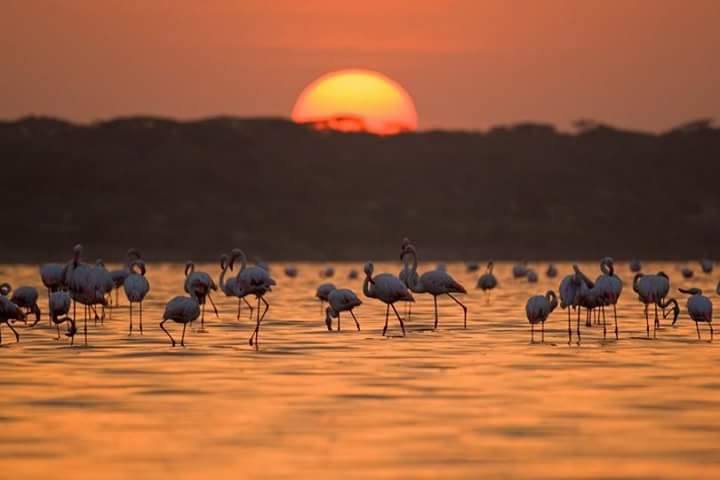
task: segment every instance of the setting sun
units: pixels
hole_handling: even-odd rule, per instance
[[[416,130],[418,125],[417,113],[412,99],[405,89],[396,82],[377,72],[353,69],[332,72],[320,77],[305,88],[296,102],[292,112],[292,118],[295,122],[315,124],[316,128],[346,131],[363,131],[384,135]]]

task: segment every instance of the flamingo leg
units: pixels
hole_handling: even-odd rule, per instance
[[[462,307],[464,314],[464,328],[467,328],[467,307],[450,293],[446,294],[456,303]]]
[[[701,337],[699,328],[699,324],[696,320],[695,325],[696,323],[696,328],[697,332],[698,340],[701,340]]]
[[[130,302],[129,305],[129,331],[128,336],[131,336],[132,334],[133,323],[132,322],[132,302]]]
[[[645,304],[644,313],[645,313],[646,323],[646,333],[648,338],[650,337],[649,320],[648,308],[648,304]]]
[[[202,303],[201,312],[201,326],[200,330],[203,331],[204,329],[204,322],[205,306],[205,302]]]
[[[577,331],[577,344],[579,345],[581,342],[580,321],[580,307],[577,307],[576,329]]]
[[[619,338],[619,335],[617,319],[616,303],[614,303],[613,306],[614,320],[615,328],[615,332],[616,340],[620,339]]]
[[[87,345],[87,322],[89,314],[87,305],[85,305],[84,308],[84,337],[85,345]]]
[[[337,329],[339,333],[341,330],[340,320],[341,314],[342,313],[338,312],[337,323]]]
[[[2,343],[2,328],[0,328],[0,346]],[[1,323],[0,325],[1,327]]]
[[[571,318],[571,311],[570,313],[571,307],[569,306],[567,307],[568,325],[568,344],[571,344],[572,340]]]
[[[16,340],[16,343],[20,342],[19,341],[19,335],[17,331],[14,328],[9,321],[6,324],[11,330],[15,336]]]
[[[50,288],[47,289],[48,299],[48,311],[50,311],[50,297],[52,292]],[[49,316],[49,326],[52,327],[53,323],[52,316]]]
[[[534,343],[534,325],[535,324],[531,323],[531,344]]]
[[[215,314],[216,314],[216,318],[219,318],[219,313],[217,308],[212,298],[210,293],[208,293],[207,298],[209,301],[213,309]]]
[[[390,308],[389,304],[386,304],[386,310],[385,323],[382,334],[384,337],[386,334],[386,332],[388,327],[389,309]]]
[[[160,323],[160,327],[167,335],[170,338],[172,346],[174,347],[176,342],[175,341],[171,334],[168,332],[164,326],[164,325],[167,320],[168,319],[163,319]],[[184,337],[184,330],[183,332],[183,339]],[[185,326],[188,324],[184,324]]]
[[[354,320],[358,331],[360,331],[360,325],[354,313],[353,314],[353,310],[350,310],[350,313],[353,319]]]
[[[404,336],[406,336],[406,333],[403,321],[393,304],[390,304],[400,324],[403,335]]]
[[[256,351],[259,347],[258,339],[259,335],[259,331],[260,325],[264,318],[270,306],[268,302],[264,298],[259,296],[258,298],[257,313],[258,318],[257,321],[256,328],[253,334],[255,341]],[[260,314],[260,304],[261,300],[265,304],[265,308],[261,316]],[[250,340],[252,341],[253,336]]]
[[[656,302],[654,306],[655,312],[655,319],[653,331],[653,338],[656,338],[656,330],[659,324],[659,321],[657,309],[657,304]]]
[[[247,300],[245,297],[242,297],[242,299],[249,309],[250,311],[250,319],[252,319],[252,316],[254,308]]]
[[[438,325],[438,311],[437,300],[437,296],[433,296],[434,302],[434,328],[432,329],[437,329]]]
[[[140,332],[142,336],[143,334],[143,325],[142,321],[143,313],[142,300],[139,305],[139,318]]]
[[[242,299],[239,296],[238,299],[238,304],[236,320],[239,321],[241,316]]]
[[[541,323],[541,342],[544,343],[544,319]]]
[[[187,323],[184,323],[183,326],[183,330],[181,338],[181,346],[185,348],[184,339],[186,331]]]
[[[603,304],[600,308],[601,308],[602,319],[603,331],[603,337],[605,340],[607,332],[606,329],[606,321],[605,308]]]
[[[407,316],[408,320],[411,320],[412,312],[412,303],[414,302],[407,302],[408,304],[408,314]]]

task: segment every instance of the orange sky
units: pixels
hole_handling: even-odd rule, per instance
[[[82,121],[128,114],[155,114],[187,118],[219,114],[289,116],[295,99],[306,84],[329,70],[352,67],[375,69],[400,82],[415,99],[421,128],[478,128],[527,120],[550,121],[563,127],[582,116],[622,126],[658,130],[701,116],[720,117],[720,0],[479,0],[415,1],[365,0],[358,2],[335,0],[146,0],[140,3],[123,0],[6,0],[0,16],[0,118],[12,118],[30,113],[55,115]]]

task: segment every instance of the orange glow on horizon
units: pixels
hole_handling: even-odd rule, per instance
[[[418,130],[418,119],[413,100],[405,89],[396,82],[377,72],[367,70],[353,69],[332,72],[320,77],[305,88],[296,102],[291,115],[292,120],[298,123],[310,123],[321,129],[330,129],[342,131],[364,131],[375,134],[386,135]]]

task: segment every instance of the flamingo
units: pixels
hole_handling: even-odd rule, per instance
[[[19,307],[26,310],[26,314],[31,313],[35,315],[35,322],[30,325],[35,326],[40,320],[41,316],[41,312],[37,302],[39,297],[37,289],[33,287],[25,286],[21,286],[14,290],[10,298],[10,301]]]
[[[40,272],[41,280],[48,292],[48,298],[51,293],[60,290],[63,286],[63,265],[56,263],[48,263],[40,266]]]
[[[180,344],[184,347],[184,338],[186,331],[187,324],[196,320],[200,315],[200,302],[195,289],[190,289],[190,296],[177,296],[170,300],[166,305],[162,320],[159,327],[170,337],[172,347],[176,347],[176,341],[169,332],[165,329],[164,324],[169,320],[183,324],[183,330]]]
[[[479,263],[476,261],[467,261],[466,264],[466,270],[468,273],[472,273],[478,271],[480,267]]]
[[[589,281],[585,275],[581,273],[577,265],[573,265],[573,271],[575,272],[564,277],[559,286],[560,303],[561,309],[567,309],[568,315],[568,344],[572,343],[571,314],[570,309],[575,309],[577,312],[577,325],[576,327],[578,339],[578,345],[581,341],[580,324],[580,298],[587,294],[587,290],[590,288]]]
[[[351,269],[348,273],[348,277],[346,278],[353,280],[353,279],[357,279],[359,276],[359,274],[357,270],[355,269]]]
[[[415,246],[410,244],[406,246],[402,256],[411,255],[413,260],[411,270],[413,273],[410,278],[412,282],[409,288],[414,293],[427,293],[433,296],[434,304],[434,312],[435,316],[434,329],[438,328],[438,316],[437,297],[441,295],[446,295],[456,303],[463,309],[464,321],[464,328],[467,328],[467,307],[454,296],[453,293],[459,293],[463,294],[467,293],[465,288],[451,277],[447,272],[440,270],[433,270],[424,273],[417,278],[417,254]]]
[[[546,270],[546,276],[549,278],[553,278],[557,277],[558,273],[557,267],[553,264],[549,264]]]
[[[139,303],[139,326],[141,335],[143,334],[142,313],[142,307],[144,299],[150,289],[150,284],[145,276],[146,270],[144,261],[137,259],[130,264],[129,269],[130,272],[123,284],[124,290],[129,303],[129,335],[131,335],[133,326],[132,317],[132,307],[133,303]]]
[[[388,325],[389,311],[391,307],[399,322],[403,335],[406,335],[404,324],[394,305],[397,301],[414,301],[413,296],[403,282],[398,278],[388,273],[384,273],[373,276],[374,266],[372,262],[367,262],[364,267],[365,278],[363,284],[363,294],[369,298],[375,298],[386,304],[386,308],[385,323],[382,335],[385,336],[387,331]]]
[[[293,265],[289,265],[285,267],[285,275],[290,278],[294,278],[298,276],[298,268]]]
[[[20,307],[17,306],[4,296],[0,296],[0,327],[4,322],[13,333],[16,339],[16,343],[19,342],[19,335],[10,322],[16,320],[25,321],[25,315]],[[0,344],[2,344],[2,333],[0,328]]]
[[[701,290],[697,288],[684,289],[680,288],[679,291],[682,293],[691,295],[688,300],[687,305],[688,312],[691,318],[696,324],[697,335],[699,340],[701,339],[699,326],[699,322],[706,322],[710,329],[710,341],[712,342],[713,338],[712,317],[712,303],[710,299],[702,294]]]
[[[531,269],[528,269],[527,274],[527,279],[528,283],[537,283],[538,281],[538,273]]]
[[[410,240],[404,237],[401,247],[401,260],[403,263],[403,267],[397,277],[409,288],[418,282],[418,275],[416,270],[411,269],[408,256],[403,254],[405,250],[410,244]],[[405,312],[406,314],[406,319],[410,319],[412,312],[412,302],[405,302],[406,308]]]
[[[527,263],[528,262],[524,261],[523,262],[519,264],[515,264],[512,269],[512,274],[514,278],[521,278],[526,276],[528,272]]]
[[[672,323],[676,322],[680,311],[678,303],[675,299],[664,300],[669,292],[669,280],[667,276],[663,271],[657,274],[653,275],[644,275],[638,272],[633,279],[633,289],[638,295],[639,300],[644,304],[644,311],[646,319],[646,332],[648,337],[650,336],[648,306],[652,303],[655,307],[655,318],[653,332],[653,338],[656,338],[656,330],[659,325],[659,322],[657,310],[658,306],[663,310],[669,306],[673,305],[674,318]]]
[[[600,289],[602,298],[605,304],[613,306],[616,340],[619,336],[616,307],[623,288],[622,280],[614,273],[614,260],[610,257],[604,257],[600,262],[600,267],[602,274],[598,276],[595,283],[596,287]],[[603,308],[603,317],[604,315],[604,305]]]
[[[333,277],[335,273],[335,269],[331,266],[327,266],[325,267],[319,271],[319,276],[322,278],[329,278]]]
[[[346,289],[334,289],[328,296],[328,300],[329,306],[326,310],[326,315],[325,322],[329,331],[332,331],[332,318],[337,318],[337,327],[338,333],[341,329],[340,322],[340,314],[343,312],[349,312],[355,322],[358,331],[360,331],[360,325],[353,311],[354,308],[360,306],[362,302],[353,291]]]
[[[642,265],[639,259],[635,258],[632,258],[629,263],[629,267],[632,273],[636,273],[641,272],[642,268]]]
[[[71,297],[67,292],[62,291],[51,292],[49,299],[49,316],[52,323],[57,327],[57,336],[56,340],[60,340],[60,330],[59,326],[63,323],[68,322],[70,325],[65,335],[71,337],[71,344],[74,344],[74,336],[77,331],[76,325],[73,319],[68,316],[71,304]]]
[[[94,305],[107,305],[107,301],[103,287],[100,283],[102,275],[98,274],[99,270],[81,261],[82,249],[82,245],[78,244],[73,247],[73,259],[64,266],[63,273],[64,284],[69,288],[71,298],[73,299],[73,319],[77,318],[75,314],[76,304],[78,302],[84,305],[84,342],[87,346],[87,321],[90,309],[94,311],[96,321],[98,317],[97,313],[94,309]]]
[[[92,270],[95,277],[95,281],[98,288],[102,291],[104,295],[110,296],[112,291],[115,286],[112,276],[106,268],[102,259],[97,259],[96,261],[95,268]],[[102,313],[100,319],[102,324],[105,317],[105,304],[102,307]]]
[[[315,297],[320,300],[320,309],[322,314],[324,303],[329,301],[329,295],[332,291],[336,289],[336,286],[332,283],[324,283],[319,285],[316,290]]]
[[[230,265],[232,268],[236,259],[241,257],[241,267],[236,277],[238,295],[242,297],[249,295],[255,295],[257,302],[256,327],[248,341],[250,346],[255,345],[256,349],[259,349],[259,333],[260,325],[271,305],[265,300],[264,295],[269,292],[276,283],[271,277],[268,271],[257,266],[247,266],[247,258],[244,252],[239,249],[233,249]],[[264,302],[265,308],[261,316],[260,312],[260,302]]]
[[[119,289],[123,286],[126,279],[130,273],[130,265],[133,261],[142,259],[140,252],[136,248],[131,248],[126,252],[127,260],[125,265],[121,268],[117,270],[113,270],[109,272],[114,284],[115,294],[115,306],[119,306]]]
[[[704,258],[700,260],[701,270],[702,268],[703,273],[710,274],[713,270],[714,264],[713,260],[712,260],[708,258]]]
[[[236,320],[240,320],[241,314],[241,307],[243,302],[247,305],[250,311],[250,320],[252,317],[254,308],[247,300],[245,296],[239,296],[237,289],[237,278],[233,276],[225,281],[227,271],[231,269],[230,258],[227,254],[223,254],[220,259],[221,273],[219,280],[219,286],[221,291],[228,297],[238,297],[238,304]]]
[[[477,288],[479,288],[484,292],[490,292],[497,287],[498,283],[496,278],[493,272],[494,266],[494,261],[489,261],[486,268],[486,272],[480,276],[477,282]]]
[[[185,292],[195,296],[201,306],[201,326],[200,331],[204,331],[204,316],[206,300],[209,300],[218,319],[219,314],[210,294],[212,290],[217,290],[217,286],[208,273],[200,271],[195,271],[195,264],[191,261],[187,261],[185,269],[185,281],[184,288]]]
[[[541,324],[541,340],[544,344],[544,324],[550,314],[554,311],[558,304],[557,296],[553,290],[548,290],[545,295],[536,295],[529,298],[526,305],[526,315],[531,327],[531,342],[534,342],[534,326],[539,323]]]
[[[693,270],[686,266],[681,269],[681,273],[683,277],[683,278],[688,279],[692,278],[694,275],[694,274]]]

